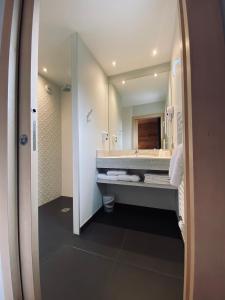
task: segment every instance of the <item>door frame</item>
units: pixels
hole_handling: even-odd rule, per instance
[[[224,174],[225,156],[225,142],[222,138],[225,134],[225,128],[222,121],[225,117],[225,110],[223,101],[225,97],[225,89],[224,85],[225,79],[225,54],[224,39],[222,29],[222,17],[220,13],[220,0],[215,1],[179,0],[183,46],[184,114],[185,176],[185,184],[186,214],[187,228],[185,238],[185,261],[184,300],[211,299],[210,292],[214,292],[218,299],[223,299],[225,295],[224,276],[224,238],[225,218],[221,213],[225,211],[224,194],[225,196]],[[31,168],[20,173],[20,184],[25,185],[25,178],[28,183],[28,195],[25,195],[20,185],[20,199],[23,203],[24,211],[20,210],[20,229],[22,280],[25,291],[24,299],[40,299],[39,273],[37,255],[37,203],[32,203],[31,186]],[[34,22],[33,17],[37,17],[39,9],[39,0],[24,0],[24,7],[27,13],[27,20],[24,20],[24,30],[28,31],[28,36],[23,38],[21,53],[24,57],[27,51],[23,52],[23,46],[33,53],[32,59],[24,60],[25,66],[20,65],[21,69],[20,73],[21,77],[20,84],[25,84],[26,95],[29,99],[35,95],[31,89],[35,81],[34,73],[37,66],[37,53],[32,52],[35,43],[37,47],[37,32],[38,22]],[[30,166],[31,152],[31,144],[29,141],[29,151],[20,150],[20,161],[24,162],[26,167]],[[209,138],[215,147],[216,154],[213,158],[208,154]],[[214,221],[217,226],[205,221],[204,215],[208,216],[213,213],[218,217]],[[212,125],[206,117],[211,117],[212,112],[217,112],[219,120]],[[199,115],[200,107],[202,98],[205,102],[204,115]],[[6,152],[0,150],[0,161],[7,159]],[[211,72],[206,72],[204,58],[209,58],[207,62]],[[31,120],[31,110],[24,106],[29,120]],[[26,128],[31,139],[31,124],[29,121]],[[6,130],[8,125],[4,117],[0,121]],[[208,39],[212,39],[214,43],[208,43],[206,49],[206,34]],[[209,101],[211,93],[215,93],[213,103]],[[205,150],[204,155],[199,156],[199,150]],[[6,272],[11,270],[8,263],[5,267]],[[210,171],[204,173],[206,163]],[[219,172],[218,176],[212,173],[218,168]],[[217,198],[221,200],[215,204],[213,200]],[[15,283],[11,282],[11,287],[15,290]],[[200,175],[210,184],[206,185]],[[7,211],[3,210],[3,217],[6,217]],[[5,259],[9,261],[9,250]],[[21,221],[21,217],[25,218],[27,222]],[[215,100],[219,107],[215,109]],[[214,184],[218,189],[211,189]],[[26,269],[31,277],[25,274]],[[27,158],[22,152],[28,153]],[[23,95],[21,89],[20,100]],[[8,248],[10,242],[6,240]],[[5,178],[0,177],[3,183]],[[13,1],[5,1],[11,4]],[[27,70],[28,74],[22,74]],[[6,138],[3,134],[0,138]],[[213,195],[213,199],[208,198]],[[203,225],[207,225],[205,229]]]
[[[0,246],[1,274],[3,285],[1,292],[6,300],[22,299],[22,292],[20,270],[19,245],[18,212],[17,191],[17,100],[18,96],[17,91],[18,78],[17,74],[18,70],[18,55],[17,57],[18,48],[21,6],[21,1],[11,0],[4,0],[1,2],[0,31],[0,106]]]
[[[202,1],[198,0],[179,0],[180,21],[183,45],[183,80],[184,134],[185,180],[185,217],[186,221],[185,242],[185,261],[184,300],[210,300],[214,298],[225,299],[225,287],[224,283],[225,277],[225,220],[224,216],[225,204],[224,168],[225,164],[225,126],[223,126],[225,117],[225,44],[220,0],[213,1],[209,0]],[[214,122],[211,121],[214,115]]]
[[[36,138],[37,116],[37,105],[36,101],[37,97],[38,67],[38,40],[40,0],[23,0],[20,34],[19,69],[19,105],[18,109],[19,121],[19,138],[23,136],[25,140],[19,142],[18,159],[19,166],[18,175],[19,219],[20,259],[23,296],[25,300],[37,300],[41,299],[39,261],[38,212],[38,159]]]

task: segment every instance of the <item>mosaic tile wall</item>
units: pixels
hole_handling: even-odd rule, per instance
[[[39,75],[38,84],[38,158],[38,187],[39,205],[46,203],[60,196],[61,194],[61,112],[60,89],[55,85],[49,82],[40,76]]]

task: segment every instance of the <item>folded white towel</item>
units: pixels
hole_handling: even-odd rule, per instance
[[[152,181],[168,182],[170,181],[169,176],[165,174],[166,175],[162,174],[164,175],[160,174],[147,174],[143,175],[145,176],[145,181]]]
[[[127,171],[123,170],[108,170],[107,173],[107,175],[111,176],[112,174],[113,176],[120,175],[126,175],[127,173]]]
[[[123,181],[138,182],[140,181],[140,176],[136,175],[118,175],[118,180]]]
[[[170,170],[169,175],[170,173],[170,184],[178,188],[182,181],[183,177],[184,168],[183,157],[183,144],[180,144],[174,152],[174,156],[172,160],[171,158]]]
[[[168,180],[169,178],[170,177],[166,174],[144,174],[145,178],[148,179],[155,179],[164,180]]]
[[[115,176],[111,175],[111,176],[104,174],[99,173],[97,176],[97,179],[104,180],[108,180],[117,181],[118,180],[118,176]]]
[[[165,178],[161,178],[160,176],[156,177],[151,177],[153,178],[146,177],[144,181],[145,183],[149,183],[164,184],[169,184],[170,182],[170,181],[169,177]]]

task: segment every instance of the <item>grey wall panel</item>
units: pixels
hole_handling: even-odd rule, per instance
[[[114,194],[116,199],[116,202],[125,204],[156,208],[161,209],[172,210],[178,212],[178,196],[176,190],[167,190],[151,188],[137,187],[127,186],[108,185],[101,193]]]

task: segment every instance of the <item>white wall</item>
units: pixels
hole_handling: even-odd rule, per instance
[[[61,127],[62,157],[62,170],[61,177],[62,185],[61,183],[62,189],[61,194],[62,196],[73,197],[73,165],[72,142],[72,97],[71,92],[62,92],[61,95]]]
[[[146,104],[141,105],[133,106],[133,116],[141,116],[145,115],[152,114],[164,113],[165,109],[165,102],[161,101],[163,102],[158,102]]]
[[[108,131],[108,89],[107,78],[102,69],[89,50],[77,35],[76,44],[76,53],[74,53],[74,59],[76,56],[76,66],[74,69],[77,84],[75,96],[76,105],[78,122],[78,136],[75,137],[75,144],[77,138],[79,139],[78,152],[78,159],[74,159],[79,165],[78,193],[80,210],[80,227],[102,206],[102,199],[101,194],[96,183],[96,149],[102,149],[109,150],[109,142],[102,143],[102,131]],[[92,113],[87,121],[87,115],[92,109]]]
[[[39,76],[38,81],[38,101],[37,105],[38,109],[38,157],[38,188],[39,206],[61,196],[61,115],[60,92],[58,87],[44,79],[43,77]],[[45,88],[46,84],[50,86],[52,90],[52,95],[48,94]]]
[[[171,66],[171,70],[169,86],[169,92],[168,105],[174,106],[174,117],[172,123],[168,125],[168,146],[171,148],[175,147],[179,143],[181,142],[182,136],[180,139],[180,134],[183,135],[179,131],[180,126],[177,125],[180,124],[180,116],[182,116],[182,99],[183,95],[182,84],[182,42],[181,35],[178,18],[177,17],[176,25],[176,29],[174,39],[174,44],[172,53]]]
[[[157,103],[152,103],[134,106],[127,107],[123,107],[122,114],[122,118],[123,138],[123,149],[125,150],[129,150],[133,149],[133,141],[132,143],[133,137],[133,117],[142,116],[152,114],[164,113],[165,109],[165,102],[155,102]]]
[[[131,107],[123,107],[122,114],[122,122],[123,134],[122,132],[123,138],[122,137],[123,142],[123,150],[129,150],[133,149],[132,140],[132,124],[133,110],[133,106],[129,106]]]
[[[109,84],[109,123],[110,143],[110,150],[121,150],[123,149],[122,140],[122,106],[120,96],[115,87],[111,84]],[[117,137],[117,141],[116,143],[114,138],[113,140],[113,135]]]

